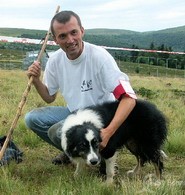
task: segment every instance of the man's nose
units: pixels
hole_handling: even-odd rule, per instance
[[[74,40],[72,35],[68,35],[67,39],[67,43],[72,43]]]

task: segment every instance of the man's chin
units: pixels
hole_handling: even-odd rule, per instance
[[[73,58],[71,59],[73,60],[79,57],[80,55],[78,51],[74,50],[69,50],[71,51],[67,52],[67,55],[69,59]]]

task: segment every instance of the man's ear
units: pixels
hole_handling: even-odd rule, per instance
[[[55,36],[53,35],[52,37],[55,43],[58,45],[58,43]]]
[[[82,38],[84,36],[85,32],[84,28],[82,26],[81,28]]]

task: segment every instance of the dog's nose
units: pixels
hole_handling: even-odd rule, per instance
[[[95,165],[98,164],[98,159],[96,158],[94,158],[90,160],[91,165]]]

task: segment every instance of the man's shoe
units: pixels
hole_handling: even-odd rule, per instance
[[[63,164],[69,164],[71,162],[67,155],[64,153],[62,153],[58,155],[54,158],[53,157],[52,163],[56,165]]]

